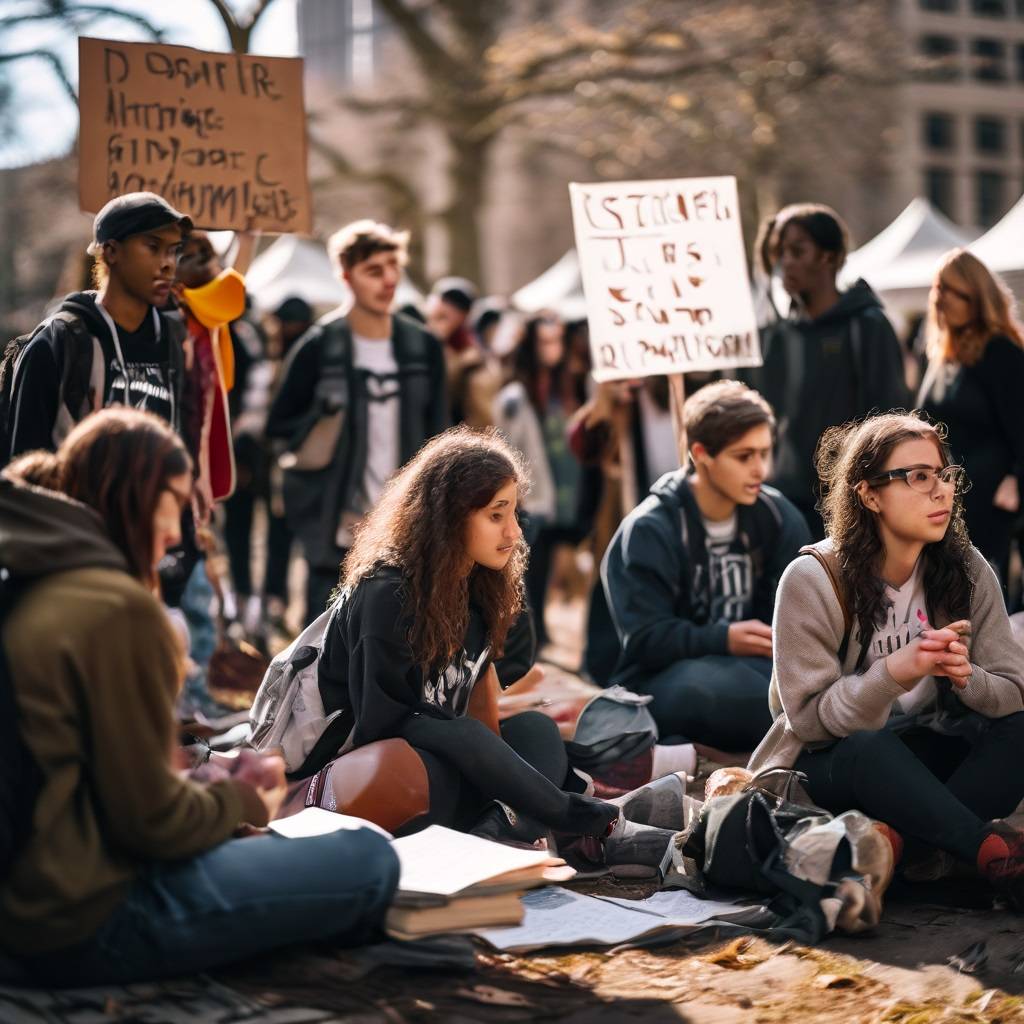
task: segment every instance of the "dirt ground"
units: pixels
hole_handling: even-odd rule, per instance
[[[551,951],[523,956],[500,955],[461,936],[413,949],[392,943],[361,950],[304,949],[262,958],[208,975],[159,984],[54,992],[0,988],[0,1024],[320,1024],[331,1021],[373,1024],[557,1021],[567,1024],[603,1024],[632,1020],[721,1024],[738,1021],[772,1024],[793,1021],[907,1024],[975,1024],[1024,1021],[1024,918],[994,907],[991,893],[970,878],[928,886],[909,886],[897,880],[888,893],[882,923],[871,935],[831,937],[817,948],[771,944],[761,939],[709,940],[619,951]],[[578,617],[569,606],[554,609],[549,622],[563,644],[545,653],[563,666],[577,658]],[[578,883],[579,888],[637,898],[649,895],[654,886],[603,881]],[[581,685],[553,667],[544,686],[559,697]],[[948,962],[959,955],[972,972],[964,973]]]

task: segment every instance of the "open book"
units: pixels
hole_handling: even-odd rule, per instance
[[[537,886],[572,878],[576,872],[546,850],[529,850],[510,847],[482,838],[435,825],[413,835],[396,840],[392,845],[400,860],[400,878],[394,902],[398,906],[439,906],[457,898],[524,891]]]

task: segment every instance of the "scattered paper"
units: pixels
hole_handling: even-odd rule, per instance
[[[286,838],[300,838],[323,835],[343,830],[355,830],[366,828],[376,832],[389,840],[394,839],[392,835],[379,826],[365,819],[330,811],[316,807],[309,807],[293,815],[272,821],[268,827],[273,831]]]
[[[519,926],[490,929],[479,929],[473,932],[499,950],[518,952],[557,946],[612,946],[645,940],[664,933],[686,933],[714,919],[750,924],[765,912],[761,906],[740,906],[734,903],[702,900],[683,890],[658,892],[648,900],[631,900],[614,897],[592,897],[559,887],[545,887],[525,894],[521,899],[526,916]]]

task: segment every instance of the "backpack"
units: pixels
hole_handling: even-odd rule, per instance
[[[0,643],[0,880],[5,879],[30,836],[34,809],[43,781],[42,774],[19,732],[17,710],[12,679],[5,651]],[[0,582],[0,626],[13,605],[15,597],[13,584],[7,579]]]
[[[77,420],[84,404],[89,400],[93,357],[94,341],[83,320],[71,310],[60,310],[42,322],[32,331],[9,341],[0,357],[0,467],[10,462],[14,387],[21,358],[31,342],[45,329],[56,323],[61,324],[71,333],[64,351],[70,351],[72,358],[65,357],[61,370],[58,399],[58,410],[63,404],[70,410],[73,419]]]
[[[790,796],[798,774],[776,769],[754,777],[740,793],[710,798],[682,836],[672,859],[688,883],[767,896],[766,908],[771,915],[764,929],[741,929],[806,943],[816,943],[837,926],[847,932],[863,931],[879,922],[882,895],[892,874],[893,854],[888,842],[861,812],[851,811],[836,817],[813,805],[797,802]],[[777,780],[768,780],[769,774],[780,777],[786,796],[772,791]],[[683,858],[689,858],[694,868],[686,868]]]
[[[273,659],[255,696],[250,713],[250,745],[258,751],[278,749],[284,757],[287,774],[294,778],[304,778],[321,768],[325,762],[351,748],[351,716],[341,708],[327,715],[319,688],[318,669],[324,641],[332,621],[344,602],[336,601],[301,632],[290,645]]]

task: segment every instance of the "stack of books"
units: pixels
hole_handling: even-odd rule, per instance
[[[400,860],[399,884],[386,920],[386,930],[393,938],[410,940],[438,934],[518,925],[525,917],[520,896],[532,888],[569,881],[576,873],[574,869],[545,850],[515,848],[436,825],[397,840],[379,826],[359,818],[318,808],[306,808],[297,814],[272,821],[269,829],[288,839],[368,827],[389,839]]]

